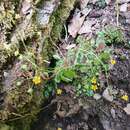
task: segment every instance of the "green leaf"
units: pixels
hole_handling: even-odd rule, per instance
[[[55,78],[55,82],[60,83],[61,79],[62,71],[61,71],[57,74],[56,74]]]
[[[89,96],[93,96],[94,94],[93,90],[88,90],[90,91],[87,91],[86,95]]]
[[[110,53],[106,52],[102,52],[99,56],[100,59],[104,62],[108,62],[110,59]]]
[[[76,75],[75,71],[71,69],[66,69],[64,70],[63,71],[61,76],[61,80],[67,82],[71,82]]]
[[[55,78],[55,80],[58,84],[59,83],[62,81],[67,82],[71,82],[74,78],[76,75],[75,71],[73,69],[69,68],[68,69],[64,69],[59,72],[58,73]]]
[[[61,59],[59,55],[58,54],[54,54],[56,55],[53,55],[54,59],[59,60]]]

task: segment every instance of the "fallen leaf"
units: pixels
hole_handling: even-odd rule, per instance
[[[27,0],[24,0],[22,4],[22,8],[21,11],[23,15],[29,14],[28,13],[31,7],[31,2]]]
[[[81,9],[84,9],[87,5],[89,1],[90,0],[80,0],[80,5]]]
[[[103,43],[99,43],[98,47],[96,49],[97,54],[98,53],[104,50],[105,46],[105,44]]]
[[[91,9],[85,8],[85,9],[81,11],[74,15],[71,21],[71,22],[68,26],[68,31],[70,35],[74,38],[75,38],[78,33],[78,32],[80,29],[84,21],[86,16],[90,13]]]
[[[88,20],[84,22],[78,33],[79,34],[88,34],[92,32],[92,26],[97,22],[95,21]]]
[[[128,4],[127,9],[127,11],[130,11],[130,4]]]
[[[68,26],[68,31],[70,35],[74,38],[75,38],[77,34],[83,23],[86,16],[84,14],[82,17],[80,12],[75,16],[74,16],[71,22]]]
[[[90,8],[91,9],[85,8],[80,12],[84,15],[86,16],[93,10]]]

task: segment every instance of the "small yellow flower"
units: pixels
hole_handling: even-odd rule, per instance
[[[95,84],[97,83],[97,80],[94,76],[91,81],[94,85]]]
[[[92,85],[91,88],[94,92],[95,91],[98,89],[97,85]]]
[[[92,85],[91,89],[94,91],[96,91],[98,89],[97,85]]]
[[[58,127],[57,130],[62,130],[62,128]]]
[[[61,95],[62,93],[62,89],[57,89],[56,93],[58,94],[56,95]]]
[[[111,62],[112,65],[115,65],[116,64],[116,60],[112,59]]]
[[[33,81],[34,84],[37,85],[41,83],[41,77],[39,76],[34,76],[32,81]]]
[[[126,101],[130,100],[129,99],[128,94],[127,96],[126,94],[122,96],[121,99],[125,100]]]

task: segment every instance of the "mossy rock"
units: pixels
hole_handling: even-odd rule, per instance
[[[28,83],[25,82],[25,83],[20,86],[15,85],[14,83],[12,88],[10,85],[11,89],[7,91],[5,96],[3,109],[0,110],[0,121],[4,123],[0,126],[0,130],[28,130],[30,129],[30,125],[32,121],[36,119],[36,116],[40,110],[41,106],[41,105],[44,101],[44,99],[42,91],[43,90],[42,85],[38,88],[34,86],[34,91],[33,95],[29,95],[27,92],[29,88]],[[16,49],[20,49],[21,45],[20,47],[21,41],[25,43],[28,37],[31,39],[31,38],[36,36],[37,38],[36,43],[38,40],[39,44],[43,44],[43,47],[41,53],[37,55],[44,57],[43,58],[43,59],[48,60],[51,58],[55,51],[55,46],[61,34],[63,27],[64,24],[74,6],[74,4],[76,0],[60,0],[61,4],[59,6],[53,13],[50,18],[49,25],[47,26],[50,29],[49,34],[46,29],[47,28],[43,29],[39,28],[39,26],[33,18],[35,15],[32,17],[31,24],[32,30],[28,30],[31,28],[24,28],[27,30],[24,30],[26,35],[25,36],[22,40],[19,38],[15,37],[13,41],[12,38],[15,34],[17,34],[17,30],[19,30],[19,26],[17,29],[17,24],[14,32],[13,30],[13,36],[8,38],[6,42],[10,44],[9,51],[8,49],[4,49],[1,47],[0,49],[2,49],[0,59],[4,58],[3,59],[3,61],[1,60],[0,64],[1,69],[6,62],[7,64],[7,59],[8,59],[13,56]],[[41,32],[45,37],[44,38],[40,37],[37,37],[37,35],[37,31]],[[42,66],[46,68],[48,66],[46,66],[42,64],[37,64],[41,67]],[[17,45],[16,48],[12,49],[11,50],[12,45]],[[41,1],[40,0],[38,1],[34,1],[34,3],[41,3]],[[32,44],[32,41],[27,44]],[[24,31],[22,29],[22,27],[20,31]],[[15,38],[16,38],[17,43],[16,41],[15,43]],[[22,79],[20,80],[25,80],[23,79]]]

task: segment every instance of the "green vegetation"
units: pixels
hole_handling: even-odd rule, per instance
[[[12,77],[8,75],[9,80],[12,78],[8,85],[8,91],[7,89],[6,96],[3,98],[6,102],[4,107],[0,111],[0,119],[3,123],[0,127],[0,129],[17,130],[21,129],[22,130],[30,130],[30,125],[35,118],[36,114],[40,112],[41,108],[41,104],[45,101],[45,97],[49,97],[56,88],[56,83],[53,79],[54,76],[49,76],[54,72],[48,69],[49,61],[53,54],[58,40],[61,34],[62,29],[64,24],[75,4],[75,0],[61,0],[60,5],[58,2],[57,7],[50,16],[49,24],[45,27],[41,27],[36,21],[36,15],[40,9],[38,5],[43,5],[45,1],[37,0],[32,0],[31,5],[32,9],[31,13],[26,16],[21,13],[22,6],[26,9],[26,4],[22,5],[23,0],[19,1],[15,0],[6,0],[0,2],[0,23],[1,27],[0,28],[1,32],[0,43],[0,72],[2,71],[0,77],[3,76],[3,67],[8,71],[9,75],[13,75]],[[8,64],[8,60],[12,66],[11,70],[7,70],[9,69],[4,65]],[[1,90],[7,87],[4,83],[2,87],[1,85]],[[10,107],[7,107],[9,103]],[[10,60],[12,57],[13,61]],[[60,91],[57,92],[60,93]]]
[[[78,37],[76,41],[77,43],[77,47],[75,48],[69,49],[65,57],[54,56],[57,57],[58,61],[54,71],[55,77],[55,82],[58,83],[64,82],[73,84],[74,85],[78,95],[85,93],[83,94],[85,95],[92,96],[97,89],[98,89],[100,81],[99,82],[98,78],[101,73],[104,73],[106,76],[107,78],[107,74],[109,69],[109,62],[111,58],[111,50],[106,47],[100,54],[96,53],[95,48],[96,47],[95,44],[90,41],[88,41],[84,38],[80,36],[81,37]]]
[[[96,3],[96,5],[100,7],[100,8],[104,8],[106,5],[106,4],[105,0],[98,0]]]
[[[116,64],[116,61],[112,57],[113,50],[107,46],[123,43],[125,42],[124,37],[122,32],[119,28],[111,26],[107,26],[100,32],[99,32],[97,37],[96,42],[92,40],[86,40],[83,36],[78,36],[75,42],[76,46],[67,50],[65,54],[62,54],[62,50],[57,46],[58,40],[61,39],[63,28],[63,26],[70,14],[70,11],[73,10],[76,0],[60,0],[59,4],[52,14],[50,16],[49,23],[45,27],[41,26],[37,23],[36,16],[39,10],[43,10],[39,8],[46,1],[36,0],[32,0],[31,3],[32,4],[27,11],[31,8],[32,10],[28,15],[21,14],[21,9],[23,5],[26,11],[26,4],[22,5],[23,0],[5,0],[0,2],[0,60],[0,77],[2,81],[1,91],[4,87],[8,89],[5,95],[4,100],[4,105],[0,112],[0,119],[2,123],[0,125],[0,129],[4,130],[29,130],[32,122],[36,117],[37,113],[39,113],[41,109],[41,104],[49,97],[55,94],[60,96],[64,90],[60,87],[64,84],[71,84],[76,91],[76,96],[92,96],[102,88],[99,77],[100,77],[101,73],[107,80],[110,66]],[[48,67],[50,63],[50,59],[56,59],[56,66],[53,68]],[[104,8],[106,4],[104,0],[99,0],[97,3],[99,7]],[[103,47],[99,48],[102,43]],[[6,78],[8,82],[5,83]],[[7,70],[7,73],[3,72]],[[4,125],[7,123],[9,125]]]
[[[97,43],[102,42],[109,46],[113,44],[113,45],[120,44],[124,43],[125,41],[123,33],[121,29],[117,27],[109,25],[110,26],[106,26],[103,30],[98,33],[97,42]]]

